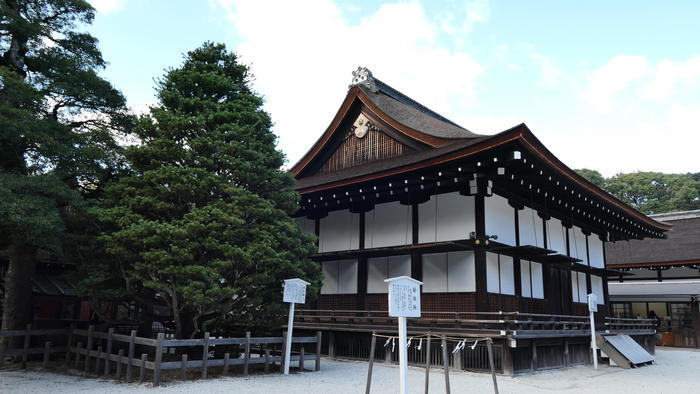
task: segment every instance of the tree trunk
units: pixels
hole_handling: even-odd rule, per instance
[[[36,247],[25,245],[18,245],[14,244],[9,247],[10,257],[9,267],[4,282],[5,293],[3,306],[2,327],[3,330],[16,330],[23,329],[33,321],[33,286],[31,280],[36,268]],[[9,341],[11,347],[17,347],[21,337],[13,337],[13,340]]]

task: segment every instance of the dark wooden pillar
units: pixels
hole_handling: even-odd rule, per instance
[[[514,279],[515,295],[518,299],[522,296],[521,269],[520,258],[513,258],[514,274]],[[519,222],[519,217],[518,208],[514,208],[514,215],[515,237],[516,245],[520,247]]]
[[[366,310],[366,300],[368,276],[368,266],[367,257],[358,257],[358,267],[357,290],[356,304],[358,310]],[[359,249],[365,249],[365,230],[366,216],[365,212],[359,212]]]
[[[412,203],[411,208],[412,244],[415,245],[419,243],[419,207],[418,203]],[[415,253],[411,253],[411,277],[417,280],[422,281],[422,254],[413,252]],[[421,291],[422,293],[422,286]]]
[[[591,274],[590,270],[586,270],[586,276],[587,294],[591,294],[593,292],[592,289]],[[586,248],[587,264],[590,269],[590,258],[588,236],[586,236],[586,245],[585,243]]]
[[[475,247],[475,272],[476,294],[476,309],[480,312],[489,312],[489,306],[487,288],[486,254],[486,250],[480,245]],[[475,202],[475,231],[476,239],[480,240],[484,240],[485,236],[485,203],[483,194],[478,194],[474,196]]]

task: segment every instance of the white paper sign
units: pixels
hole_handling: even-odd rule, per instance
[[[402,276],[395,278],[391,278],[384,281],[388,283],[388,294],[389,316],[396,317],[421,317],[420,302],[420,288],[421,282],[406,276]]]
[[[285,280],[283,296],[283,301],[285,302],[303,304],[305,303],[306,288],[309,283],[300,279],[297,278]]]
[[[595,294],[591,293],[592,294],[588,294],[587,298],[588,302],[588,307],[590,312],[597,312],[597,305],[598,305],[597,301],[597,297]]]

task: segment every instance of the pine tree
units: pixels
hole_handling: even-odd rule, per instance
[[[263,100],[251,90],[249,70],[221,45],[207,43],[188,54],[180,67],[167,71],[157,87],[158,105],[152,108],[150,115],[141,118],[135,132],[143,143],[128,150],[127,155],[134,174],[121,179],[108,189],[105,207],[98,213],[105,232],[101,240],[114,259],[114,269],[104,268],[102,272],[120,272],[128,293],[137,297],[148,291],[157,294],[174,315],[177,337],[193,337],[205,329],[227,323],[249,327],[268,327],[278,324],[285,311],[281,303],[282,279],[301,276],[319,286],[320,268],[305,257],[313,251],[313,238],[301,232],[290,215],[298,209],[298,194],[288,189],[294,180],[281,168],[285,159],[283,153],[276,149],[276,137],[271,131],[271,118],[262,108]]]
[[[93,36],[77,30],[77,26],[92,23],[94,11],[90,4],[81,0],[2,0],[0,4],[0,235],[0,249],[8,249],[11,264],[5,277],[2,328],[17,329],[32,321],[32,291],[31,278],[35,270],[38,248],[60,255],[67,219],[78,214],[83,206],[83,196],[95,192],[102,180],[109,177],[111,166],[118,160],[117,147],[114,141],[114,130],[128,125],[124,97],[97,73],[106,66]]]

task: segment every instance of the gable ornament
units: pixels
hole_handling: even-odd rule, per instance
[[[377,89],[376,83],[371,71],[368,68],[359,66],[356,70],[352,72],[353,77],[349,88],[354,86],[363,85],[367,87],[371,91],[375,93],[378,92],[378,87]]]

